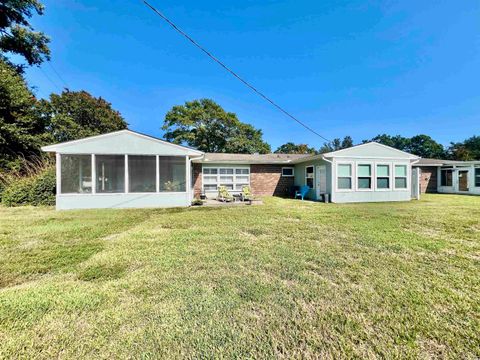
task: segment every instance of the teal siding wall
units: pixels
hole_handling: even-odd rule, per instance
[[[311,200],[321,200],[317,199],[317,195],[316,186],[317,182],[316,175],[316,166],[321,165],[326,165],[326,190],[328,194],[331,194],[332,190],[331,186],[332,182],[332,173],[331,164],[326,161],[322,160],[316,160],[310,161],[304,163],[296,164],[295,167],[295,175],[294,182],[296,186],[302,186],[306,184],[305,175],[306,167],[314,165],[314,188],[310,190],[308,194],[307,193],[307,198]]]

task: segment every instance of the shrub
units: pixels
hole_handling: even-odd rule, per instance
[[[55,186],[56,188],[55,172],[54,168],[48,164],[44,164],[43,167],[37,167],[36,169],[25,176],[16,175],[4,176],[2,183],[3,190],[0,196],[3,204],[7,206],[34,205],[53,205],[55,202]]]

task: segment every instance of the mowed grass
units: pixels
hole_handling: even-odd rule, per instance
[[[154,210],[98,210],[57,212],[50,208],[0,208],[0,358],[352,358],[480,358],[480,197],[437,195],[425,195],[422,200],[405,203],[354,204],[338,205],[266,197],[264,206]]]

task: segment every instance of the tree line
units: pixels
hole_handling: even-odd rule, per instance
[[[34,30],[29,20],[34,14],[43,15],[44,6],[38,0],[5,0],[0,3],[0,171],[21,171],[23,164],[43,158],[39,147],[48,144],[72,140],[127,128],[128,124],[119,111],[113,109],[111,104],[101,97],[95,97],[84,90],[74,91],[65,88],[60,94],[52,93],[48,99],[38,99],[24,77],[23,72],[27,66],[38,66],[50,60],[49,39],[43,32]],[[212,99],[198,99],[174,106],[167,112],[161,128],[167,141],[194,147],[205,152],[242,153],[259,153],[263,154],[272,152],[271,146],[264,140],[262,131],[248,123],[240,121],[236,114],[225,110]],[[460,143],[452,143],[446,148],[427,135],[418,135],[410,138],[396,135],[381,134],[363,142],[374,141],[424,157],[466,160],[480,159],[480,136],[473,136]],[[298,144],[288,142],[276,148],[275,153],[287,153],[318,154],[346,148],[354,145],[351,136],[346,136],[342,139],[337,138],[316,148],[303,143]],[[13,63],[11,54],[16,59],[24,59],[25,63]]]

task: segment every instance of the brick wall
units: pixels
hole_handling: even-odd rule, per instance
[[[432,193],[437,192],[437,184],[438,180],[437,171],[437,167],[430,167],[424,166],[426,167],[420,167],[420,187],[421,193]]]
[[[283,196],[288,194],[290,187],[294,185],[294,177],[281,177],[281,170],[282,166],[276,165],[251,165],[250,183],[253,194],[258,195],[270,195]]]
[[[282,166],[274,165],[250,165],[250,185],[254,195],[270,195],[283,196],[288,194],[290,187],[294,185],[294,177],[281,177],[281,170]],[[193,184],[194,196],[199,196],[202,191],[202,178],[201,174],[202,168],[202,164],[194,163],[193,166]]]

